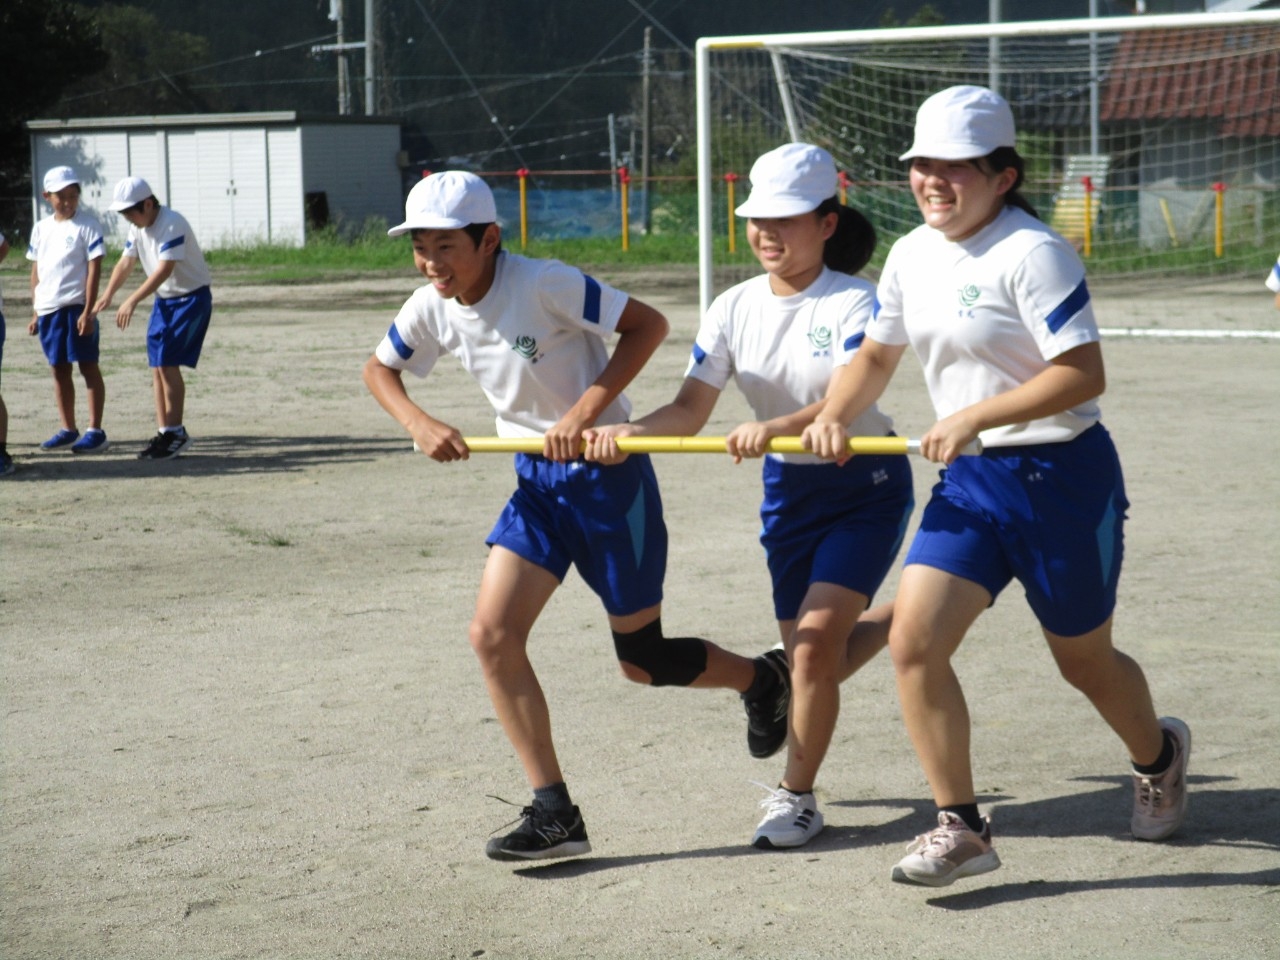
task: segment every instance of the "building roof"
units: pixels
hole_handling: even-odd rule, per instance
[[[56,119],[37,119],[26,122],[27,129],[34,132],[101,129],[197,127],[326,125],[338,124],[345,125],[399,125],[398,117],[377,116],[304,114],[289,110],[281,111],[96,117]]]
[[[1100,117],[1105,122],[1165,120],[1206,120],[1216,123],[1218,135],[1237,137],[1280,137],[1280,26],[1256,25],[1202,28],[1191,30],[1156,30],[1131,32],[1122,37],[1100,96]]]

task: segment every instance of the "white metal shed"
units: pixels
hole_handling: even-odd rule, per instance
[[[358,117],[308,117],[289,111],[251,113],[117,117],[30,121],[34,219],[49,213],[40,194],[44,171],[56,165],[71,165],[81,177],[83,205],[98,216],[110,238],[122,238],[128,224],[108,210],[114,183],[132,174],[146,179],[161,202],[179,211],[190,221],[205,249],[245,243],[303,244],[308,226],[308,209],[357,226],[372,215],[399,223],[403,203],[399,123],[385,119]]]

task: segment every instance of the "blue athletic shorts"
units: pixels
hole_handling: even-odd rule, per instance
[[[1123,526],[1128,506],[1120,464],[1113,442],[1101,424],[1095,425],[1070,442],[991,448],[977,457],[963,456],[942,472],[904,562],[934,567],[979,584],[995,598],[1014,577],[1022,583],[1029,604],[1044,629],[1065,637],[1083,635],[1104,623],[1114,610],[1123,552]]]
[[[572,563],[612,616],[624,616],[661,603],[668,539],[656,477],[648,455],[633,455],[619,465],[605,466],[580,459],[561,464],[538,455],[516,454],[515,461],[518,485],[486,541],[489,546],[500,546],[545,569],[562,581]]]
[[[793,464],[766,457],[763,473],[764,497],[761,507],[762,531],[759,539],[765,548],[772,581],[775,615],[778,620],[794,620],[811,583],[832,583],[874,597],[900,549],[914,503],[911,470],[905,456],[854,456],[847,464]]]
[[[99,361],[99,325],[95,319],[92,333],[81,337],[77,331],[77,323],[84,310],[83,305],[73,305],[59,308],[38,318],[38,330],[39,338],[49,365],[86,362],[95,363]]]
[[[170,298],[155,298],[148,329],[148,360],[151,367],[197,366],[212,313],[212,301],[210,288],[205,286],[183,296]]]
[[[0,369],[2,369],[3,357],[3,348],[6,337],[6,323],[4,314],[2,310],[0,310]]]

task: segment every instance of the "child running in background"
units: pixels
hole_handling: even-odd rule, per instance
[[[105,385],[99,365],[99,327],[94,309],[105,248],[102,229],[95,218],[79,209],[81,187],[75,171],[69,165],[51,168],[43,179],[43,196],[53,209],[52,214],[34,224],[26,256],[32,262],[31,277],[33,317],[28,326],[29,335],[38,335],[54,377],[55,399],[62,427],[40,446],[46,451],[68,447],[76,454],[104,453],[110,445],[102,426],[105,401]],[[82,438],[77,428],[73,365],[78,363],[88,397],[89,426]]]
[[[115,295],[140,260],[147,275],[142,284],[121,305],[115,317],[118,329],[126,330],[137,307],[148,296],[155,294],[147,332],[148,359],[151,370],[158,432],[138,454],[139,459],[165,460],[179,456],[193,442],[184,425],[185,385],[180,366],[196,368],[212,314],[211,277],[192,227],[180,213],[160,205],[144,178],[128,177],[117,183],[110,208],[121,214],[130,225],[124,250],[95,309],[96,314],[109,308]]]
[[[797,435],[821,408],[828,386],[858,350],[873,307],[874,285],[854,276],[870,259],[876,246],[876,231],[862,215],[838,201],[838,169],[827,150],[792,142],[761,156],[750,170],[751,195],[735,212],[747,218],[746,239],[765,272],[720,294],[701,322],[683,383],[673,401],[633,423],[588,430],[587,458],[614,464],[622,459],[616,438],[647,435],[694,435],[705,425],[730,378],[736,382],[758,419],[735,427],[725,441],[734,460],[762,456],[770,438]],[[767,454],[763,465],[762,540],[772,580],[775,615],[790,663],[792,687],[787,762],[781,782],[761,803],[766,811],[751,841],[760,848],[800,847],[825,825],[812,791],[838,721],[840,684],[885,646],[887,630],[854,629],[896,558],[913,505],[911,470],[904,456],[857,456],[844,466],[824,462],[811,454]],[[849,425],[853,435],[890,435],[891,419],[871,404]],[[886,621],[891,605],[877,611]]]
[[[652,308],[558,261],[527,258],[503,251],[493,196],[486,183],[470,173],[449,171],[429,176],[414,186],[406,201],[406,220],[388,233],[411,236],[415,268],[429,281],[408,300],[364,368],[364,381],[377,401],[403,426],[424,453],[440,463],[467,459],[470,453],[459,431],[429,414],[410,399],[402,379],[404,370],[426,377],[442,353],[452,353],[478,382],[497,413],[497,432],[504,437],[542,437],[542,455],[516,455],[517,487],[486,541],[490,546],[469,635],[497,715],[522,764],[534,795],[513,832],[489,841],[485,853],[496,860],[521,860],[582,855],[591,849],[581,813],[570,797],[552,740],[548,706],[526,651],[533,624],[572,565],[603,602],[622,671],[629,680],[658,686],[722,687],[737,690],[785,732],[787,678],[774,658],[743,658],[702,639],[665,637],[660,618],[667,538],[656,479],[648,457],[634,457],[616,467],[590,463],[581,457],[583,431],[597,423],[622,423],[630,411],[622,392],[666,336],[668,322]],[[617,342],[610,356],[604,341],[617,334]]]
[[[1124,743],[1132,762],[1135,797],[1130,829],[1137,839],[1161,840],[1179,828],[1187,809],[1186,774],[1192,737],[1186,724],[1174,718],[1157,719],[1142,669],[1112,645],[1112,620],[1121,565],[1126,499],[1120,463],[1096,402],[1106,386],[1102,354],[1082,263],[1070,245],[1039,220],[1018,190],[1024,178],[1011,109],[1005,100],[986,88],[960,85],[933,95],[919,108],[910,159],[910,186],[925,223],[893,245],[877,288],[878,307],[865,341],[803,438],[807,447],[826,457],[844,458],[845,424],[880,397],[909,344],[920,358],[938,420],[921,438],[922,453],[945,465],[909,550],[895,600],[889,643],[906,726],[938,806],[937,828],[919,836],[890,874],[895,881],[938,886],[1000,867],[988,821],[979,812],[971,774],[969,710],[950,660],[972,624],[1014,577],[1020,581],[1062,676],[1085,695]],[[986,446],[982,456],[957,456],[976,437]]]
[[[1266,287],[1275,294],[1275,307],[1280,310],[1280,257],[1278,257],[1276,263],[1272,268],[1266,280]]]

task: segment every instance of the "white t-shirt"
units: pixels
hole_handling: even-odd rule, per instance
[[[1043,223],[1016,207],[1006,207],[992,223],[966,240],[954,242],[925,224],[895,242],[887,259],[877,290],[877,309],[866,335],[884,344],[910,344],[921,361],[936,415],[940,420],[975,403],[1017,387],[1050,366],[1051,359],[1078,346],[1100,340],[1082,264],[1072,247]],[[984,445],[994,447],[1071,440],[1100,419],[1099,404],[1092,400],[1053,416],[984,431],[979,435]]]
[[[628,296],[556,260],[531,259],[504,251],[498,255],[493,285],[479,303],[470,306],[440,296],[429,284],[417,290],[406,302],[375,352],[381,363],[425,378],[442,353],[452,353],[478,382],[497,413],[497,434],[504,437],[539,436],[557,423],[601,373],[610,358],[604,341],[614,333]],[[621,394],[596,421],[602,425],[625,422],[631,408]]]
[[[158,209],[156,221],[147,229],[130,224],[122,255],[137,258],[148,276],[153,273],[161,261],[174,261],[176,265],[171,275],[156,291],[157,296],[164,299],[184,296],[211,283],[211,275],[193,231],[184,217],[172,209],[163,206]]]
[[[1266,283],[1267,288],[1274,292],[1280,293],[1280,257],[1278,257],[1277,262],[1273,267],[1267,278]]]
[[[860,344],[872,311],[875,287],[868,281],[824,268],[818,278],[799,294],[777,297],[770,288],[766,273],[730,288],[715,299],[702,320],[685,374],[722,391],[732,376],[759,421],[791,414],[824,397],[834,368],[848,363]],[[893,422],[874,405],[849,426],[850,435],[885,436]],[[821,462],[809,454],[769,454],[776,459],[802,463]]]
[[[89,261],[103,257],[106,249],[101,227],[97,219],[81,210],[72,217],[60,221],[51,216],[37,222],[33,227],[26,257],[37,264],[38,282],[34,292],[33,308],[40,317],[60,308],[85,304]]]

